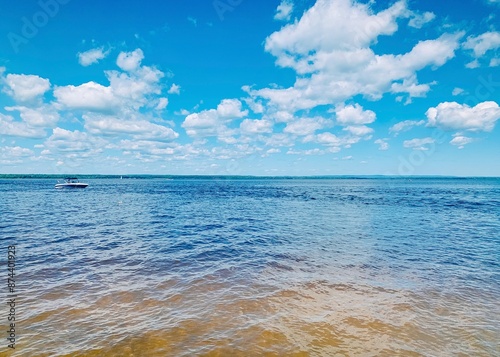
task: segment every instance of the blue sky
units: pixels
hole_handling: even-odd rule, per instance
[[[251,0],[122,1],[118,3],[93,0],[42,0],[0,2],[0,173],[32,173],[286,175],[427,175],[500,176],[500,70],[500,0],[439,1]]]

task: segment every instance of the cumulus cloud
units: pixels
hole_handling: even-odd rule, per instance
[[[469,36],[466,41],[463,45],[463,48],[467,50],[472,50],[474,57],[479,58],[486,54],[488,51],[496,49],[500,47],[500,32],[495,31],[491,31],[482,34],[478,36]]]
[[[0,164],[5,165],[17,164],[21,164],[24,158],[29,157],[33,157],[34,153],[32,150],[18,146],[7,146],[3,147],[0,147]]]
[[[217,108],[217,113],[220,117],[225,118],[241,118],[249,114],[247,110],[242,111],[242,102],[237,99],[223,99]]]
[[[105,86],[101,84],[91,81],[77,86],[71,85],[58,87],[53,91],[58,103],[68,109],[77,109],[98,112],[121,112],[125,115],[129,115],[129,111],[136,112],[142,107],[146,106],[152,100],[157,100],[151,96],[161,95],[160,80],[164,77],[164,73],[153,67],[144,66],[140,66],[140,62],[143,57],[142,50],[139,49],[129,53],[122,52],[118,57],[117,62],[121,68],[128,72],[122,72],[113,70],[105,72],[106,76],[109,81],[109,86]],[[160,104],[166,104],[163,102],[160,100]]]
[[[202,112],[189,114],[185,119],[182,126],[186,131],[189,136],[212,136],[217,134],[218,127],[223,125],[220,120],[215,109],[210,109]]]
[[[114,96],[121,102],[120,105],[131,107],[137,109],[148,103],[148,95],[154,94],[157,95],[161,93],[161,89],[159,83],[164,74],[160,71],[154,68],[146,67],[142,67],[136,70],[133,74],[121,73],[117,71],[107,71],[106,74],[110,82],[110,86]]]
[[[131,52],[121,52],[118,57],[116,62],[118,66],[123,70],[128,72],[136,70],[140,66],[141,62],[144,58],[144,54],[141,49],[137,49]]]
[[[368,135],[373,133],[374,131],[373,129],[363,125],[359,126],[348,126],[343,129],[345,131],[347,131],[353,135],[358,136],[363,136]]]
[[[283,110],[281,111],[274,112],[268,113],[266,115],[269,119],[274,121],[278,123],[286,123],[291,121],[295,118],[293,114],[287,111]]]
[[[168,104],[168,98],[166,98],[162,97],[164,98],[159,98],[156,107],[157,110],[162,110],[166,108]]]
[[[425,151],[429,150],[429,149],[428,145],[433,144],[435,143],[435,139],[434,139],[430,137],[425,137],[427,138],[418,138],[404,141],[403,146],[406,148],[410,148],[416,150],[420,150]]]
[[[302,118],[292,122],[289,122],[285,128],[284,128],[283,132],[299,136],[311,135],[316,131],[323,128],[328,125],[331,125],[331,121],[325,119],[320,117],[314,118]]]
[[[229,136],[232,135],[233,131],[227,128],[226,124],[236,119],[240,119],[248,115],[248,110],[242,110],[242,103],[237,99],[223,99],[216,109],[212,109],[206,110],[196,113],[189,114],[185,119],[182,126],[186,131],[189,136],[218,136],[220,140],[227,141]],[[230,141],[234,141],[234,139],[229,139]]]
[[[33,127],[24,122],[20,122],[14,121],[13,117],[9,115],[5,115],[0,112],[0,134],[7,136],[27,138],[43,138],[47,135],[44,129],[39,127]]]
[[[49,80],[40,77],[36,75],[13,74],[9,74],[5,77],[4,81],[7,86],[4,91],[16,100],[21,102],[30,101],[42,95],[49,90],[51,86]]]
[[[94,155],[102,151],[107,142],[101,138],[97,138],[79,130],[71,131],[57,127],[53,129],[52,135],[41,145],[49,153],[64,153],[72,157],[86,157]]]
[[[18,111],[22,120],[27,124],[32,127],[52,127],[56,125],[60,117],[59,113],[50,106],[45,105],[35,108],[31,108],[24,106],[5,107],[5,110],[10,111]]]
[[[257,134],[268,133],[272,132],[272,123],[269,121],[261,119],[254,120],[248,119],[244,119],[240,125],[240,129],[242,134]]]
[[[389,128],[389,131],[398,135],[399,132],[407,131],[416,126],[421,126],[425,124],[425,120],[416,121],[414,120],[406,120],[395,124]]]
[[[422,14],[413,14],[413,16],[410,20],[408,24],[411,27],[419,29],[423,27],[426,24],[430,22],[435,19],[436,15],[434,13],[430,12],[425,12]]]
[[[293,12],[293,2],[290,0],[282,0],[282,2],[278,6],[276,10],[276,15],[275,13],[274,19],[278,20],[282,20],[289,21],[291,17],[291,13]]]
[[[394,34],[398,28],[398,19],[405,18],[410,15],[405,1],[398,1],[388,8],[377,13],[373,13],[369,5],[347,0],[318,0],[313,7],[306,11],[300,20],[288,25],[266,38],[265,49],[276,57],[277,66],[293,68],[297,73],[296,83],[290,88],[266,88],[250,91],[250,95],[267,99],[273,105],[279,108],[291,110],[309,109],[319,105],[339,104],[357,95],[362,95],[369,99],[379,99],[386,92],[406,94],[410,97],[423,96],[430,90],[430,84],[421,84],[417,81],[416,72],[428,66],[441,66],[454,56],[462,33],[452,34],[445,34],[436,39],[418,42],[408,53],[376,55],[371,47],[380,36]]]
[[[389,149],[389,144],[387,143],[387,139],[378,139],[373,142],[378,145],[379,145],[379,150],[384,151]]]
[[[174,85],[173,83],[168,91],[168,94],[180,94],[180,88],[182,88],[178,85],[174,83]]]
[[[105,51],[103,47],[99,47],[101,48],[97,48],[89,50],[84,52],[78,53],[78,57],[79,63],[83,66],[89,66],[100,61],[100,60],[105,58],[109,53],[109,51]]]
[[[348,105],[347,106],[341,105],[337,106],[335,110],[337,124],[338,123],[341,125],[360,125],[373,123],[376,119],[376,115],[373,111],[369,110],[364,110],[362,106],[358,104]]]
[[[115,108],[118,104],[118,102],[114,95],[111,87],[107,87],[95,82],[91,81],[78,86],[68,85],[69,86],[56,87],[54,90],[54,95],[59,103],[70,109],[81,109],[93,111],[107,111]]]
[[[13,147],[7,146],[5,147],[1,147],[0,150],[0,156],[4,158],[21,157],[25,157],[33,155],[34,153],[31,149],[25,148],[18,146]]]
[[[328,132],[324,132],[316,135],[315,141],[326,146],[335,147],[338,149],[331,152],[336,152],[340,150],[341,147],[349,148],[353,144],[359,142],[361,138],[356,136],[350,136],[340,137],[332,133]]]
[[[176,139],[178,135],[175,131],[168,127],[152,123],[145,120],[125,120],[110,116],[100,115],[84,115],[85,127],[89,133],[103,135],[125,134],[132,135],[137,139],[144,140],[151,140],[168,141]]]
[[[495,50],[500,49],[500,32],[496,31],[490,31],[477,36],[469,36],[466,41],[462,46],[465,50],[469,50],[472,52],[471,55],[475,59],[465,65],[468,68],[476,68],[480,67],[479,57],[481,58],[492,52],[494,53],[492,58],[490,58],[489,65],[490,67],[494,67],[498,65],[500,58],[495,54]]]
[[[457,87],[455,87],[452,92],[453,97],[454,96],[457,96],[463,94],[465,92],[464,89]]]
[[[458,146],[459,149],[463,149],[465,145],[469,144],[469,143],[473,142],[473,139],[465,136],[459,135],[455,135],[453,139],[450,142],[450,144],[457,146]]]
[[[428,119],[428,126],[434,126],[449,130],[491,131],[495,127],[496,121],[500,119],[500,109],[497,103],[492,101],[485,101],[473,107],[455,102],[445,102],[441,103],[436,107],[432,107],[427,110],[426,115]]]

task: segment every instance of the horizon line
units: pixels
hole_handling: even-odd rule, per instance
[[[164,177],[202,178],[224,177],[245,178],[459,178],[463,179],[470,178],[500,178],[500,176],[463,176],[438,174],[418,175],[402,175],[398,174],[394,175],[384,174],[351,174],[317,175],[267,175],[223,174],[85,174],[82,173],[78,174],[71,174],[73,176],[87,177],[89,176],[106,178],[120,178],[155,177],[161,178]],[[14,174],[4,174],[0,173],[0,178],[28,178],[45,177],[49,178],[54,177],[66,177],[70,174],[46,174],[42,173]]]

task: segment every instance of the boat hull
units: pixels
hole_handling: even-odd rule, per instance
[[[57,189],[71,188],[69,189],[77,188],[85,188],[89,185],[88,184],[82,183],[63,183],[59,184],[56,184],[55,187]]]

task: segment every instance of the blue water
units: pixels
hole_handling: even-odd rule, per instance
[[[88,356],[294,355],[315,356],[351,355],[492,356],[500,354],[500,179],[447,179],[443,178],[383,179],[261,179],[229,180],[221,179],[87,179],[89,188],[77,190],[55,190],[51,179],[0,180],[0,236],[6,257],[8,245],[16,245],[18,284],[18,341],[14,356]],[[7,351],[5,342],[0,351]]]

